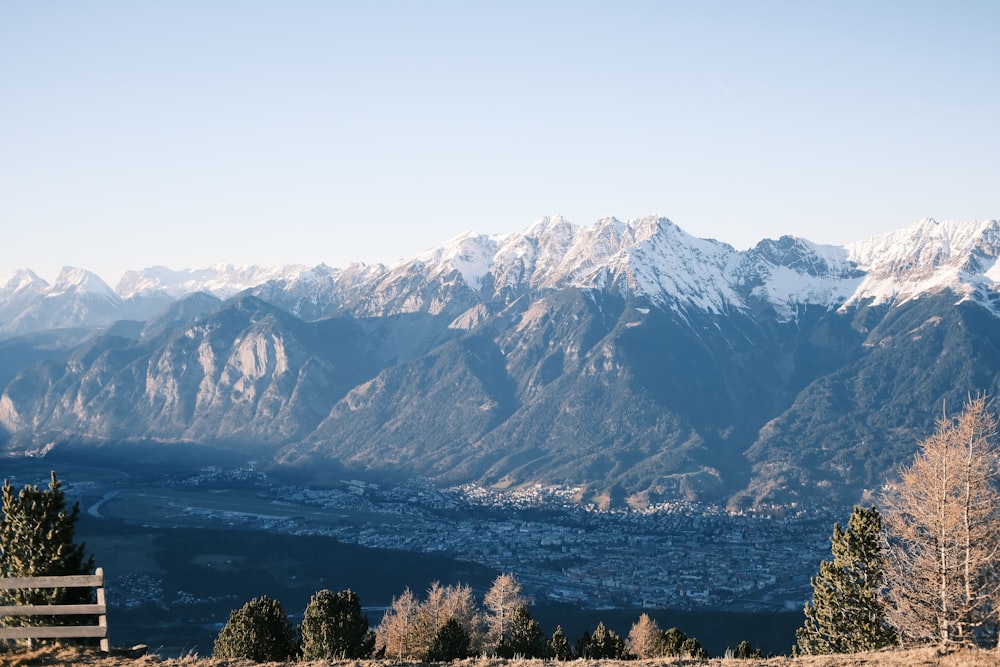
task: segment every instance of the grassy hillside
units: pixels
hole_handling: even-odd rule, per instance
[[[679,666],[730,667],[745,665],[749,667],[989,667],[1000,666],[1000,652],[984,651],[961,651],[942,655],[933,647],[901,651],[894,651],[849,655],[795,658],[785,657],[757,660],[715,659],[708,661],[669,658],[651,661],[628,661],[578,660],[567,663],[567,667],[659,667],[673,665]],[[257,663],[203,659],[196,656],[189,656],[177,659],[161,659],[155,655],[134,659],[102,656],[93,652],[84,652],[74,649],[52,647],[34,651],[0,655],[0,663],[7,667],[139,667],[247,667]],[[535,660],[470,659],[449,663],[454,667],[551,667],[560,663]],[[349,660],[335,663],[315,662],[287,663],[288,667],[389,667],[415,667],[425,663],[404,663],[388,661],[360,661]],[[275,667],[282,663],[268,663]]]

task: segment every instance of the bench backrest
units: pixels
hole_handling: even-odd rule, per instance
[[[0,617],[21,616],[59,616],[74,615],[97,616],[97,625],[87,625],[0,627],[0,640],[18,639],[79,638],[100,638],[100,649],[106,653],[110,649],[107,634],[106,603],[105,598],[103,568],[97,568],[94,575],[49,576],[39,577],[0,578],[0,590],[96,587],[96,604],[54,604],[11,606],[0,606]]]

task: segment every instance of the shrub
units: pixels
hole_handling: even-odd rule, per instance
[[[742,640],[737,646],[732,656],[737,659],[758,659],[762,658],[762,651],[758,648],[754,648],[750,642],[746,640]]]
[[[359,598],[352,590],[345,590],[335,594],[325,589],[314,594],[305,610],[301,629],[302,651],[305,660],[339,659],[349,658],[354,659],[370,657],[374,637],[369,631],[368,618],[363,615]]]
[[[293,627],[279,602],[264,595],[253,599],[239,609],[232,612],[228,621],[219,634],[214,643],[213,657],[224,659],[245,659],[260,662],[281,661],[293,658],[298,654],[298,648]]]

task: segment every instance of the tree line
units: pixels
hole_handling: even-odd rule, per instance
[[[970,397],[958,416],[938,418],[935,432],[920,443],[913,461],[900,469],[898,480],[888,485],[881,497],[882,513],[873,507],[854,509],[846,530],[835,524],[831,540],[833,560],[821,563],[819,573],[812,578],[813,596],[804,608],[805,622],[797,632],[796,651],[806,654],[851,653],[898,645],[936,644],[942,647],[996,647],[1000,628],[1000,495],[997,484],[1000,471],[1000,451],[997,446],[998,423],[984,396]]]
[[[811,582],[813,591],[792,651],[798,654],[852,653],[899,645],[996,646],[1000,637],[1000,455],[997,445],[998,421],[984,396],[971,397],[957,416],[941,415],[931,436],[920,442],[917,454],[880,496],[881,512],[874,507],[855,507],[845,529],[835,523],[831,538],[832,560],[822,562]],[[575,657],[623,659],[674,656],[709,657],[698,641],[673,628],[663,631],[644,613],[624,638],[601,624],[571,645],[560,626],[547,637],[530,614],[519,581],[510,573],[499,575],[479,606],[468,586],[432,584],[422,599],[408,589],[393,601],[378,626],[371,629],[354,592],[321,590],[311,598],[299,629],[294,628],[278,602],[265,597],[255,598],[233,613],[214,644],[217,657],[280,660],[299,655],[310,658],[365,658],[444,660],[477,655],[541,657],[563,660]],[[68,509],[60,483],[53,472],[47,490],[28,484],[18,492],[4,480],[0,518],[0,577],[60,575],[90,573],[94,561],[73,538],[80,505]],[[84,602],[77,591],[0,591],[0,606]],[[744,641],[732,655],[749,658],[760,652]],[[3,617],[2,624],[37,622],[33,617]]]
[[[520,582],[511,572],[498,575],[479,606],[469,585],[433,583],[421,599],[409,589],[394,599],[376,628],[370,628],[357,595],[348,589],[335,594],[326,589],[315,594],[306,607],[298,633],[278,601],[265,596],[255,598],[233,612],[214,643],[213,657],[221,659],[247,659],[256,661],[365,659],[369,658],[442,662],[482,655],[510,658],[544,658],[561,661],[579,658],[629,660],[677,656],[698,659],[710,658],[698,640],[673,627],[663,632],[647,614],[643,614],[624,639],[600,622],[593,631],[587,631],[572,645],[559,625],[548,638],[530,613]],[[748,642],[742,642],[734,653],[744,658],[761,654]]]

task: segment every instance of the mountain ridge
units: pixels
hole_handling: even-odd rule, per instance
[[[66,270],[57,294],[24,271],[0,288],[0,327],[10,342],[1,346],[0,441],[9,454],[113,442],[193,442],[241,449],[288,473],[321,479],[331,474],[428,476],[442,483],[477,483],[499,487],[538,483],[583,486],[596,496],[638,504],[676,497],[728,503],[737,508],[827,500],[848,503],[874,493],[932,425],[942,401],[955,406],[971,391],[1000,391],[999,222],[940,223],[927,219],[902,230],[844,247],[820,245],[794,236],[766,239],[744,252],[716,240],[694,238],[666,218],[604,219],[584,228],[553,216],[512,235],[467,234],[394,266],[239,268],[173,271],[160,268],[131,276],[120,295],[85,272]],[[15,336],[11,324],[30,323],[42,328]],[[93,324],[100,317],[119,317],[113,324]]]
[[[922,220],[909,227],[843,246],[820,245],[792,236],[764,240],[742,252],[723,242],[691,236],[664,217],[645,217],[624,222],[608,217],[588,226],[577,226],[558,216],[542,219],[522,232],[497,235],[465,233],[438,247],[392,264],[352,264],[345,267],[290,265],[269,267],[222,264],[204,268],[172,270],[162,266],[124,273],[115,290],[89,271],[66,266],[52,286],[27,268],[14,272],[0,288],[0,335],[11,336],[54,328],[106,326],[117,319],[147,319],[173,301],[199,291],[224,299],[251,289],[306,319],[324,317],[344,309],[371,315],[389,314],[380,307],[405,287],[406,277],[443,281],[452,275],[485,300],[501,300],[528,292],[573,286],[634,292],[662,306],[724,312],[728,307],[753,308],[755,303],[773,306],[782,317],[793,317],[797,305],[848,306],[871,298],[876,303],[904,300],[948,287],[995,308],[990,291],[1000,279],[996,258],[1000,242],[1000,224],[996,220],[963,223]],[[434,306],[415,299],[395,306],[400,313]],[[362,302],[351,300],[362,289],[376,296]]]

